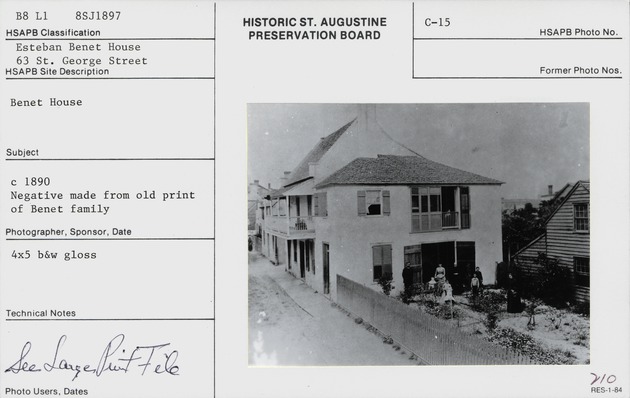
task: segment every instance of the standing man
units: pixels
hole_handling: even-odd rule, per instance
[[[410,262],[406,262],[402,274],[404,286],[404,293],[403,302],[408,304],[410,300],[413,295],[413,273],[411,267]]]
[[[479,267],[476,267],[474,272],[474,276],[479,280],[479,290],[480,292],[483,288],[483,276],[481,272]]]

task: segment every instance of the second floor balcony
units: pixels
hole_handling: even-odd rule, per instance
[[[454,211],[449,211],[447,212],[443,212],[427,214],[412,215],[412,232],[419,232],[440,231],[450,229],[466,229],[470,228],[470,213],[462,213]]]
[[[310,216],[296,216],[292,217],[282,216],[272,216],[265,219],[265,228],[272,231],[285,236],[295,238],[310,238],[314,237],[315,229],[314,217]]]

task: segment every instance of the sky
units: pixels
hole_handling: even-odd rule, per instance
[[[501,197],[535,199],[547,192],[547,186],[552,185],[556,191],[567,183],[589,179],[589,103],[502,103],[498,104],[376,104],[376,119],[389,135],[428,159],[505,182],[501,189]],[[259,180],[261,185],[279,188],[283,172],[292,170],[316,144],[319,139],[335,131],[358,115],[359,106],[355,104],[249,104],[248,109],[248,181]]]

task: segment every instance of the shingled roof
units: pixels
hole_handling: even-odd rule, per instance
[[[357,119],[354,119],[336,131],[321,139],[315,146],[297,166],[291,173],[287,181],[284,186],[287,187],[307,179],[310,177],[309,172],[309,163],[317,163],[323,156],[335,143],[341,136]]]
[[[503,182],[451,167],[427,159],[421,156],[410,156],[378,155],[378,158],[357,158],[325,179],[316,186],[317,189],[331,185],[404,185],[427,184],[438,185],[455,184],[478,185],[496,185],[503,184]]]

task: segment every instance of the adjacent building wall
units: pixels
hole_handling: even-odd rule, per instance
[[[572,194],[562,205],[551,218],[546,225],[546,235],[539,239],[534,241],[515,256],[517,264],[525,274],[534,277],[537,273],[540,266],[532,261],[537,258],[539,252],[545,252],[549,257],[558,259],[560,265],[574,271],[574,257],[583,257],[590,258],[590,232],[576,232],[574,225],[574,204],[583,203],[589,203],[590,193],[581,183]],[[575,298],[579,301],[589,301],[590,288],[585,286],[575,286]],[[575,284],[574,278],[569,283]]]

